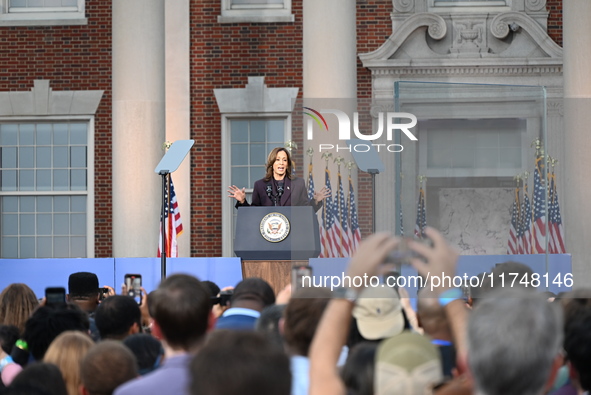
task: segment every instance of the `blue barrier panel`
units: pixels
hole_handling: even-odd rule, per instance
[[[77,259],[4,259],[0,260],[0,290],[12,283],[25,283],[34,291],[38,298],[42,298],[46,287],[55,286],[66,288],[67,293],[68,278],[71,273],[86,271],[97,274],[99,281],[99,286],[114,286],[114,258],[79,258]]]
[[[118,294],[124,281],[124,274],[141,274],[143,287],[149,292],[155,289],[160,281],[160,258],[90,258],[88,259],[12,259],[0,260],[0,291],[10,284],[19,282],[27,284],[39,298],[43,297],[45,288],[49,286],[62,286],[67,289],[68,278],[71,273],[83,271],[93,272],[99,277],[99,286],[112,286]],[[235,286],[242,278],[240,258],[168,258],[167,263],[167,274],[182,273],[192,274],[202,280],[210,280],[222,287],[230,285]]]
[[[141,274],[144,288],[149,292],[156,288],[160,280],[160,258],[96,258],[94,259],[14,259],[0,260],[0,290],[12,283],[21,282],[30,286],[39,298],[44,295],[44,289],[48,286],[62,286],[66,288],[69,275],[74,272],[87,271],[98,274],[100,286],[106,285],[114,287],[119,294],[125,273]],[[571,254],[548,255],[548,273],[546,273],[546,255],[464,255],[459,258],[457,275],[474,276],[481,273],[490,271],[496,264],[512,260],[529,265],[535,273],[540,274],[540,290],[547,289],[555,293],[568,291],[572,288],[568,284],[569,275],[572,282]],[[168,275],[181,272],[191,274],[202,280],[214,281],[220,288],[227,286],[235,286],[242,278],[240,258],[168,258],[167,263]],[[337,286],[336,281],[344,276],[350,258],[317,258],[309,260],[313,269],[314,283],[319,284],[323,281],[326,286]],[[411,266],[403,265],[401,276],[410,283],[406,287],[411,298],[416,296],[416,272]],[[512,281],[512,277],[505,280]]]
[[[168,258],[166,262],[167,270],[167,276],[176,273],[184,273],[193,275],[202,280],[207,280],[212,281],[222,288],[229,285],[235,286],[242,278],[240,258]],[[142,284],[148,293],[157,288],[161,278],[161,262],[160,258],[115,258],[115,279],[118,287],[116,292],[120,292],[121,284],[123,284],[125,274],[138,274],[142,275]]]

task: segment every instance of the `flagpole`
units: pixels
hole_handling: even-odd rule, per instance
[[[337,164],[338,174],[339,188],[337,192],[338,209],[339,215],[339,220],[341,229],[340,234],[340,254],[343,258],[345,255],[343,252],[343,234],[344,230],[342,228],[342,220],[343,216],[341,204],[341,199],[344,199],[342,195],[342,180],[340,170],[342,161],[344,163],[344,158],[339,156],[339,157],[334,158],[334,162]]]
[[[162,237],[161,244],[162,242],[161,255],[161,277],[163,280],[166,276],[166,261],[167,251],[166,238],[165,209],[166,205],[165,205],[167,185],[167,177],[169,173],[165,170],[161,170],[159,173],[162,178],[162,190],[161,219],[161,229]]]

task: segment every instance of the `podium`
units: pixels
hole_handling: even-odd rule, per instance
[[[241,258],[243,278],[256,277],[262,278],[270,284],[276,293],[290,283],[292,265],[308,265],[308,259],[318,257],[320,250],[319,228],[317,218],[311,206],[250,206],[248,207],[239,207],[236,224],[236,232],[234,242],[234,253]]]

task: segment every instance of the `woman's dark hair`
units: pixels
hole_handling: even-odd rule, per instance
[[[276,160],[277,156],[279,152],[285,152],[288,160],[288,164],[286,170],[286,177],[290,179],[292,178],[293,167],[293,163],[289,152],[286,148],[280,147],[276,147],[269,153],[266,166],[266,174],[264,178],[265,181],[270,181],[273,177],[273,166]]]
[[[6,354],[10,354],[14,345],[18,339],[20,335],[19,330],[16,326],[12,325],[0,325],[0,347]]]
[[[142,333],[138,333],[127,337],[123,340],[123,344],[131,350],[137,359],[138,369],[139,373],[142,375],[146,374],[154,370],[160,366],[164,352],[163,348],[159,340],[150,335]]]
[[[351,349],[345,364],[342,370],[341,375],[346,388],[348,395],[372,395],[374,387],[373,383],[374,379],[375,357],[377,348],[379,343],[373,342],[361,342]]]
[[[61,373],[58,367],[50,363],[36,362],[28,366],[16,376],[8,388],[6,394],[15,395],[68,395],[67,390]]]
[[[68,304],[65,306],[57,308],[52,308],[44,306],[37,309],[26,322],[23,337],[28,344],[29,351],[35,360],[40,361],[42,360],[51,342],[60,334],[68,330],[77,330],[87,333],[89,329],[89,320],[87,314],[74,304]]]

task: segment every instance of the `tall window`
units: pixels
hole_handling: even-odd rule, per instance
[[[84,121],[76,122],[56,122],[47,123],[0,123],[0,213],[1,217],[0,238],[0,258],[71,258],[88,256],[88,220],[89,178],[89,148],[89,123]]]
[[[270,118],[264,119],[229,119],[231,154],[230,158],[231,184],[240,187],[245,187],[247,192],[247,200],[251,202],[252,189],[254,182],[264,177],[268,153],[275,147],[282,147],[287,140],[286,119]],[[237,210],[233,209],[232,234],[234,234]],[[233,205],[237,202],[232,198],[230,204]]]

